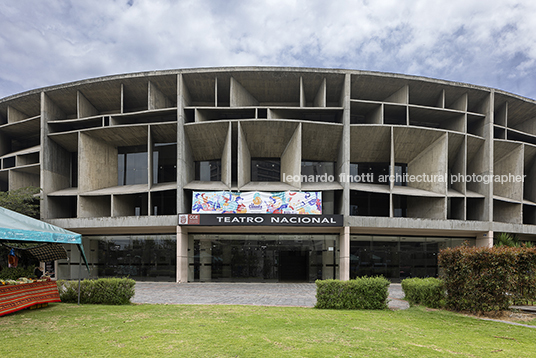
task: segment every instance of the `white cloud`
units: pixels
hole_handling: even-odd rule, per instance
[[[29,0],[0,4],[0,98],[23,90],[91,77],[137,71],[204,66],[275,65],[286,66],[337,67],[395,72],[441,78],[500,88],[536,98],[536,83],[532,80],[536,71],[536,4],[529,1],[416,0],[407,2],[394,0],[366,1],[276,0],[257,1],[133,0],[54,1]]]

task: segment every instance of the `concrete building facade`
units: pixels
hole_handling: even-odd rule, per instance
[[[514,233],[524,240],[536,239],[536,102],[504,91],[461,83],[405,75],[333,69],[244,67],[171,70],[110,76],[57,85],[14,95],[0,100],[0,190],[6,191],[32,185],[42,188],[41,219],[82,234],[93,277],[129,275],[139,280],[190,281],[311,281],[328,278],[350,279],[357,276],[381,274],[395,281],[409,276],[436,276],[438,250],[468,241],[470,245],[491,246],[494,232]],[[196,214],[193,209],[195,193],[321,193],[321,220],[313,221],[313,215],[292,215],[285,212],[256,216],[252,214]],[[77,277],[80,258],[73,250],[69,259],[55,263],[58,278]]]

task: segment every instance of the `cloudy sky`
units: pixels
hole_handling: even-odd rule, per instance
[[[222,66],[283,66],[340,68],[392,72],[446,79],[497,88],[536,99],[536,0],[362,0],[348,1],[326,0],[21,0],[1,0],[0,5],[0,98],[31,89],[93,77],[122,73],[167,69]]]

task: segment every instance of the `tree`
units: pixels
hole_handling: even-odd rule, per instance
[[[0,192],[0,206],[13,211],[35,218],[39,219],[40,212],[39,207],[39,198],[37,195],[41,192],[40,188],[30,186],[28,187],[18,189],[5,192]]]

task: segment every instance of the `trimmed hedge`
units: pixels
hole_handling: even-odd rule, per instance
[[[80,282],[80,302],[83,304],[100,304],[119,305],[130,304],[130,299],[134,296],[135,290],[135,280],[124,278],[100,278],[102,279],[92,280],[85,279]],[[57,282],[58,287],[60,294],[61,301],[68,303],[78,303],[78,281],[66,281],[62,280]]]
[[[402,280],[401,285],[405,295],[405,298],[412,306],[417,304],[432,308],[442,308],[445,304],[446,293],[445,290],[444,283],[441,279],[435,278],[409,278]]]
[[[317,290],[316,296],[317,302],[314,308],[327,309],[387,309],[388,287],[390,282],[383,277],[363,277],[348,281],[332,280],[316,280]]]
[[[489,248],[481,248],[462,246],[440,250],[438,261],[443,270],[444,281],[447,292],[446,304],[448,308],[460,311],[467,310],[473,312],[483,312],[507,310],[511,304],[536,301],[536,249],[523,247],[508,247],[504,246]]]

